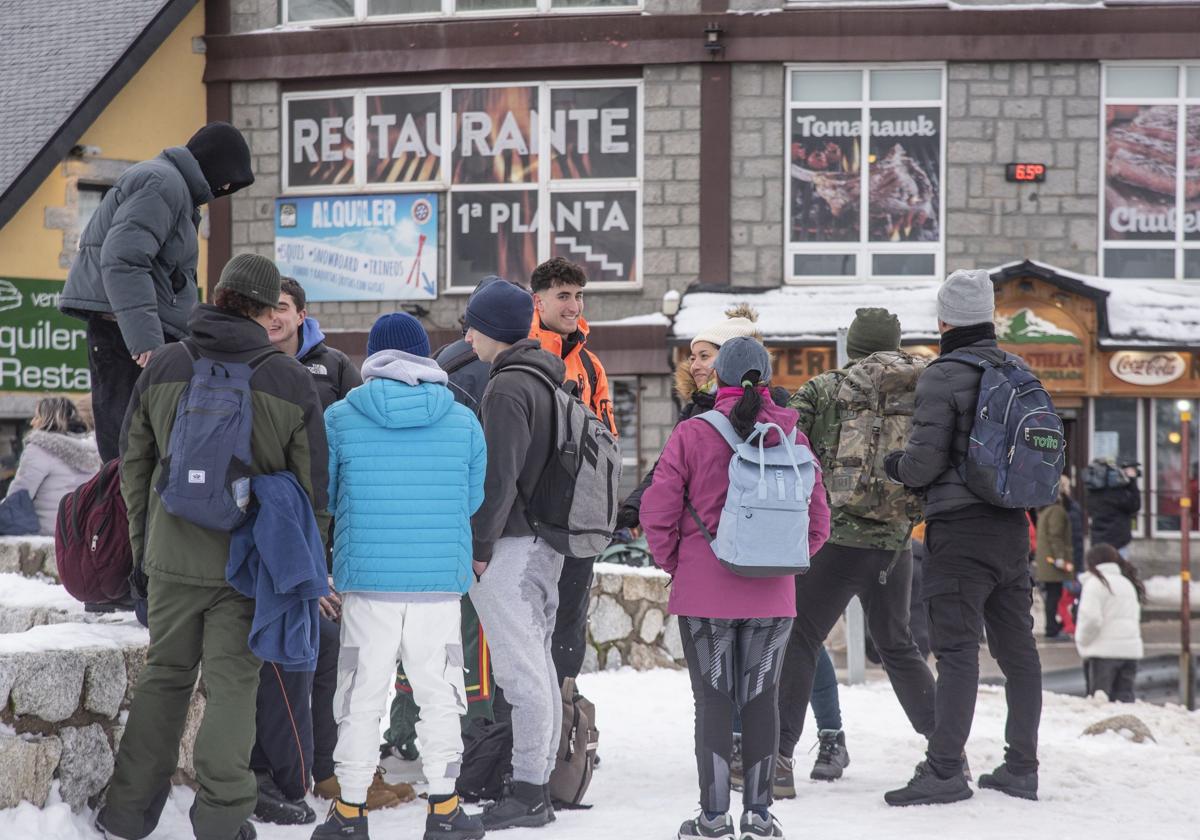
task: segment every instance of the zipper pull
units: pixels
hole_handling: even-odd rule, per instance
[[[1008,462],[1011,464],[1015,456],[1015,444],[1010,447],[1008,455]]]
[[[94,552],[97,550],[99,534],[94,534],[91,540],[90,551]]]

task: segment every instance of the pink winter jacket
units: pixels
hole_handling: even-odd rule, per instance
[[[743,577],[726,570],[719,562],[685,506],[685,492],[711,533],[715,533],[728,488],[728,466],[732,452],[722,436],[705,421],[694,417],[679,424],[672,433],[656,467],[652,484],[643,495],[640,517],[655,563],[674,577],[668,607],[674,615],[729,619],[795,617],[795,579],[790,576],[759,578]],[[829,536],[830,514],[819,468],[809,510],[809,552],[813,557]],[[775,405],[763,387],[763,407],[758,416],[759,422],[772,422],[789,432],[797,426],[798,412]],[[728,415],[743,392],[740,388],[723,388],[718,391],[715,409]],[[805,434],[797,433],[797,443],[810,446]],[[775,444],[779,436],[772,431],[766,444]]]

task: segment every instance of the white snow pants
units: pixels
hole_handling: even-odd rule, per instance
[[[430,795],[453,794],[463,750],[459,717],[467,712],[461,636],[461,609],[459,599],[434,602],[403,602],[362,593],[344,593],[342,613],[337,687],[334,699],[334,712],[338,725],[338,740],[333,756],[344,802],[363,803],[378,766],[381,722],[399,659],[403,660],[416,702],[421,711],[416,727]]]

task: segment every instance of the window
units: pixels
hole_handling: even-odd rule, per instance
[[[940,66],[814,67],[792,68],[788,75],[788,168],[785,227],[788,232],[785,246],[789,277],[794,281],[866,278],[938,278],[943,272],[944,68]]]
[[[338,192],[446,191],[448,288],[470,291],[485,274],[527,278],[539,262],[559,254],[585,267],[591,283],[632,286],[640,282],[642,161],[641,138],[642,88],[639,81],[611,81],[465,85],[337,91],[284,95],[283,191],[296,195]]]
[[[1171,64],[1108,64],[1104,74],[1104,119],[1102,171],[1105,187],[1101,210],[1102,275],[1111,278],[1200,280],[1200,67]]]
[[[349,23],[385,19],[423,18],[453,16],[491,16],[564,12],[636,11],[642,8],[642,0],[283,0],[282,19],[287,24]]]
[[[640,412],[639,383],[637,377],[613,378],[609,380],[622,457],[622,473],[618,496],[623,499],[638,486],[642,478],[642,470],[639,459],[638,433]]]
[[[1136,398],[1102,398],[1093,400],[1091,416],[1092,427],[1090,453],[1092,459],[1109,459],[1117,463],[1132,463],[1141,461],[1141,454],[1143,450],[1142,413],[1142,401]],[[1134,535],[1143,536],[1143,516],[1139,515],[1134,518]],[[1139,486],[1145,486],[1144,478]]]
[[[1182,467],[1181,424],[1176,399],[1154,399],[1154,468],[1152,490],[1153,512],[1156,532],[1179,532],[1181,521],[1180,497],[1183,491],[1185,478]],[[1197,424],[1193,422],[1190,428],[1191,445],[1186,482],[1192,503],[1190,531],[1198,531],[1197,514],[1197,464],[1199,459]]]
[[[77,227],[79,234],[83,232],[95,211],[99,208],[101,201],[112,186],[105,184],[97,184],[77,183],[78,206]]]

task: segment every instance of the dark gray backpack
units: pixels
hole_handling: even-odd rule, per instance
[[[218,531],[232,531],[245,520],[250,497],[252,404],[249,381],[255,369],[278,350],[272,349],[245,363],[219,361],[201,356],[193,342],[184,339],[183,343],[193,361],[193,374],[179,402],[156,490],[167,512],[200,526]]]

